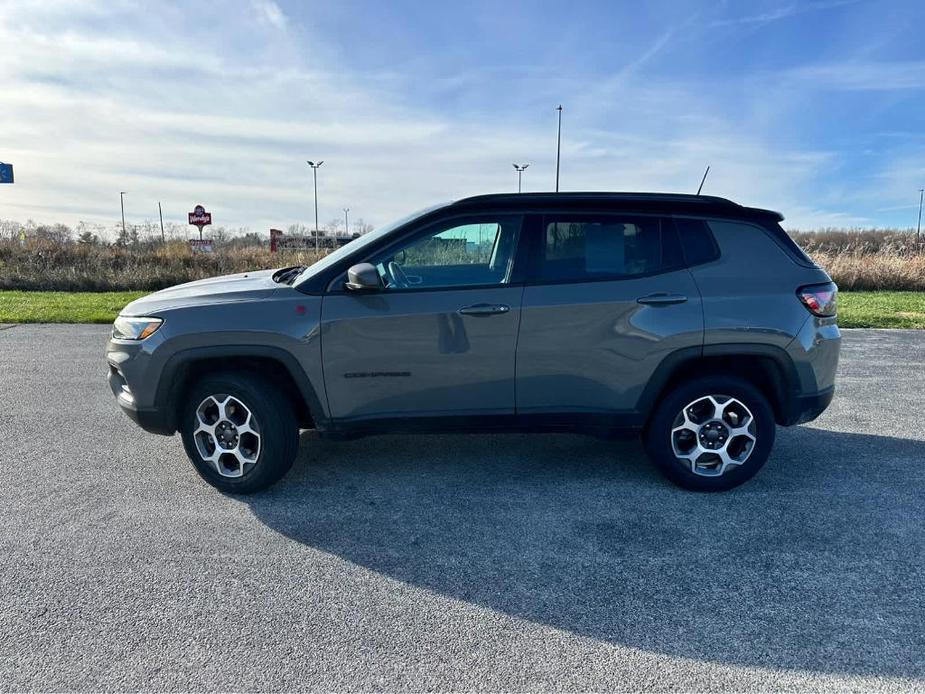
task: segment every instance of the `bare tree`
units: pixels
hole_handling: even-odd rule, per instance
[[[32,231],[32,235],[37,238],[43,239],[50,242],[60,244],[65,244],[71,241],[73,237],[73,233],[69,226],[62,224],[55,224],[53,225],[42,225],[37,227]]]
[[[362,218],[358,218],[354,223],[354,232],[363,235],[370,232],[374,229],[373,225],[366,223]]]
[[[131,241],[131,237],[127,228],[122,227],[120,223],[116,222],[113,227],[118,231],[113,245],[123,248],[128,246]]]
[[[0,220],[0,237],[6,237],[12,240],[17,240],[20,238],[20,234],[24,229],[24,225],[20,222],[9,220]]]

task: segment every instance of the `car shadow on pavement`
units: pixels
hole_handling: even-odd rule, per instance
[[[392,436],[333,443],[304,432],[300,457],[289,476],[274,488],[247,500],[256,516],[265,524],[293,539],[411,585],[517,617],[603,641],[666,654],[721,663],[839,673],[925,677],[925,521],[925,444],[919,441],[798,427],[778,430],[778,443],[766,468],[748,484],[725,494],[695,494],[672,487],[649,466],[638,442],[610,442],[572,435]]]

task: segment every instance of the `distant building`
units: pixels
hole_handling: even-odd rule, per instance
[[[314,250],[316,246],[316,239],[314,231],[307,235],[287,235],[281,229],[270,228],[270,252],[276,252],[281,249],[292,250]],[[317,247],[321,249],[334,249],[345,245],[360,235],[356,233],[350,235],[322,231],[318,234]]]

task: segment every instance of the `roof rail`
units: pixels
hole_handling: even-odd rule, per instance
[[[511,204],[525,209],[535,203],[546,205],[567,205],[571,201],[582,201],[592,203],[637,203],[648,208],[657,208],[662,204],[677,206],[678,210],[707,214],[734,213],[735,216],[768,218],[782,221],[783,217],[780,213],[765,209],[743,206],[729,199],[717,196],[682,193],[638,192],[616,192],[589,191],[585,192],[558,192],[502,193],[485,194],[463,198],[455,201],[450,205],[463,207],[494,203]]]

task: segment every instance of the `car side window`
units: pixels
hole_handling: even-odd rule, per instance
[[[506,284],[509,280],[521,222],[521,217],[496,216],[490,218],[461,220],[441,223],[372,259],[386,290],[429,289]]]
[[[681,218],[675,218],[675,223],[677,227],[685,259],[688,266],[700,265],[718,259],[720,255],[718,246],[706,221],[701,219]]]
[[[680,247],[674,227],[667,221],[657,217],[639,217],[615,215],[571,216],[547,216],[544,221],[537,276],[539,280],[552,282],[604,280],[646,275],[683,267]]]

